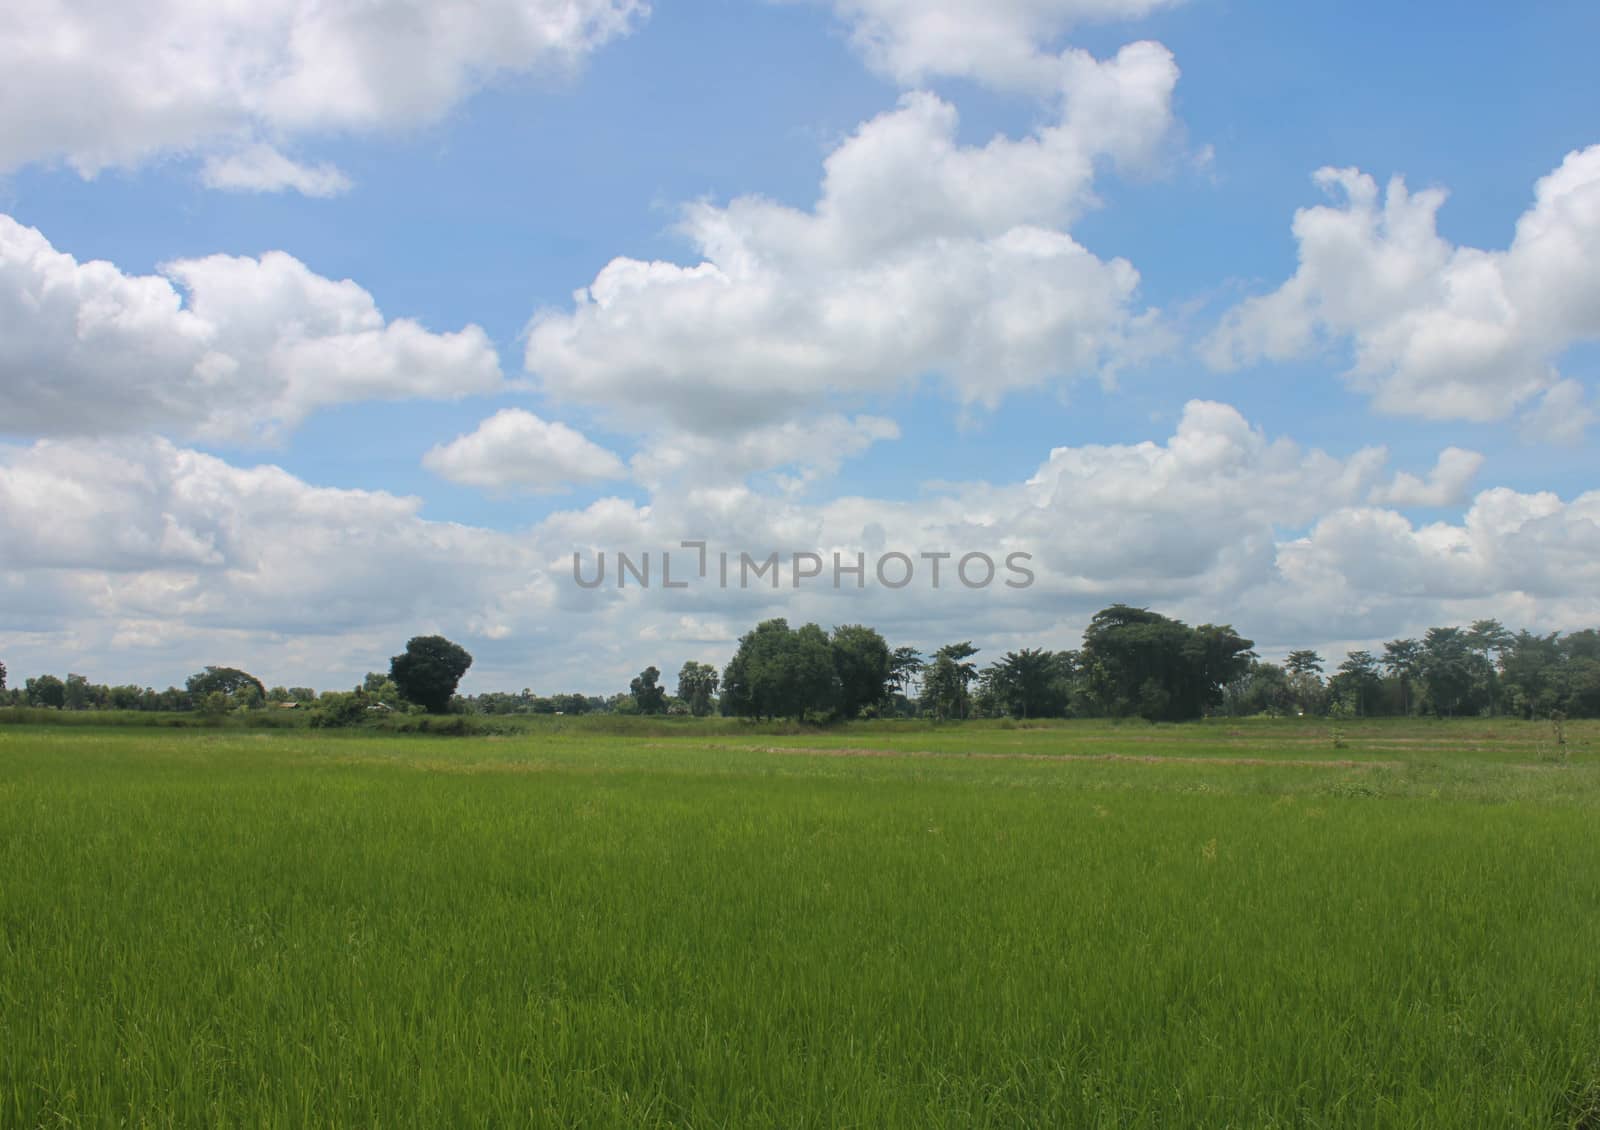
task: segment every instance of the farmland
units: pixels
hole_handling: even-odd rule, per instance
[[[0,1126],[1155,1126],[1568,1127],[1600,1123],[1600,724],[1569,723],[1564,750],[1547,725],[1499,720],[1346,722],[1064,723],[1045,726],[873,724],[791,733],[715,721],[624,725],[544,718],[490,737],[0,725]]]

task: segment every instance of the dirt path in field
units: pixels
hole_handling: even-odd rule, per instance
[[[979,752],[961,753],[945,753],[921,750],[890,750],[859,747],[800,747],[742,746],[749,751],[802,756],[881,758],[891,757],[1038,761],[1053,762],[1119,762],[1153,764],[1183,764],[1245,766],[1278,766],[1356,769],[1385,768],[1398,769],[1402,763],[1376,760],[1260,758],[1252,757],[1198,757],[1118,754],[1060,754]]]

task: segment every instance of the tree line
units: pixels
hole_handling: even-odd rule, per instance
[[[867,717],[992,718],[1140,717],[1154,721],[1182,721],[1212,715],[1600,717],[1600,631],[1515,635],[1491,618],[1463,627],[1430,627],[1422,637],[1387,641],[1380,652],[1352,650],[1334,667],[1313,649],[1292,650],[1282,664],[1264,661],[1230,625],[1191,625],[1150,610],[1116,603],[1094,615],[1078,650],[1019,649],[982,664],[972,640],[953,642],[925,653],[908,646],[892,647],[876,629],[854,623],[825,631],[813,622],[792,628],[782,617],[761,622],[743,636],[723,670],[693,659],[682,666],[671,691],[656,666],[645,667],[625,691],[611,695],[503,693],[462,696],[455,692],[473,657],[441,636],[414,637],[385,673],[374,672],[350,692],[274,687],[235,667],[207,666],[179,690],[99,685],[78,674],[36,676],[8,690],[4,663],[0,663],[0,705],[77,709],[230,712],[305,707],[317,725],[348,725],[383,711],[497,715],[591,713],[744,717],[819,722]]]

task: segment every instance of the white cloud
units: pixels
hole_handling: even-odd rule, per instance
[[[630,30],[649,10],[641,0],[452,0],[423,4],[397,0],[258,0],[245,4],[187,0],[47,2],[13,6],[0,39],[0,172],[36,161],[65,160],[86,177],[108,166],[132,166],[155,155],[318,133],[406,127],[436,120],[486,82],[507,74],[571,71],[589,52]]]
[[[1550,444],[1565,447],[1576,447],[1583,442],[1588,429],[1596,420],[1597,414],[1583,386],[1577,380],[1565,379],[1550,387],[1540,398],[1537,404],[1527,411],[1522,418],[1520,433],[1525,442]]]
[[[349,190],[351,183],[347,176],[328,163],[309,166],[293,161],[268,144],[257,143],[230,154],[208,157],[202,169],[202,180],[208,187],[226,190],[254,192],[277,192],[292,190],[307,196],[325,198],[339,195]]]
[[[636,479],[657,490],[676,479],[701,484],[741,481],[751,475],[780,468],[788,471],[779,484],[790,490],[800,490],[822,476],[836,473],[844,461],[863,452],[876,442],[900,438],[899,426],[891,419],[866,415],[851,417],[836,414],[785,421],[724,438],[690,432],[658,433],[630,463]]]
[[[1301,260],[1296,274],[1274,293],[1250,299],[1231,312],[1204,349],[1209,363],[1218,368],[1306,356],[1330,343],[1351,342],[1356,360],[1346,377],[1355,388],[1370,393],[1379,411],[1440,419],[1497,420],[1559,382],[1556,362],[1571,345],[1600,337],[1600,308],[1591,299],[1600,284],[1600,145],[1568,155],[1559,169],[1537,182],[1534,205],[1518,219],[1514,241],[1504,252],[1454,246],[1437,234],[1436,216],[1446,197],[1440,190],[1411,193],[1397,177],[1382,194],[1374,180],[1354,170],[1322,169],[1316,180],[1341,202],[1298,211],[1293,224]]]
[[[453,482],[497,491],[524,490],[539,492],[559,490],[571,484],[622,478],[626,472],[620,458],[563,423],[546,421],[523,409],[507,409],[482,422],[475,431],[432,449],[422,458],[425,468]]]
[[[8,625],[5,660],[15,675],[72,670],[115,681],[173,681],[209,662],[233,662],[274,682],[345,686],[384,663],[412,633],[437,631],[461,640],[478,658],[471,687],[618,690],[647,662],[671,672],[686,658],[723,663],[737,634],[764,617],[877,624],[897,643],[928,645],[972,637],[986,653],[1022,645],[1075,646],[1089,615],[1114,600],[1148,605],[1195,622],[1230,622],[1268,648],[1380,639],[1487,615],[1542,631],[1600,624],[1600,491],[1568,499],[1496,488],[1479,492],[1460,519],[1420,525],[1367,500],[1413,488],[1387,473],[1381,448],[1335,456],[1263,434],[1227,405],[1194,401],[1162,442],[1056,448],[1026,482],[950,484],[907,502],[848,496],[819,504],[735,483],[675,485],[642,505],[610,497],[512,534],[422,519],[419,499],[314,487],[274,467],[243,468],[155,439],[45,441],[0,451],[0,621]],[[696,554],[678,547],[683,538],[706,538],[710,551],[843,554],[935,551],[1033,554],[1032,588],[965,590],[946,561],[939,590],[921,581],[905,589],[805,587],[663,590],[659,553],[672,549],[675,579],[695,577]],[[581,550],[590,576],[595,551],[653,554],[655,585],[585,591],[572,584],[572,551]]]
[[[0,214],[0,388],[6,408],[0,431],[23,435],[96,434],[153,430],[239,442],[272,441],[320,406],[368,399],[447,398],[495,391],[503,386],[497,354],[484,332],[474,325],[453,333],[431,333],[409,319],[384,320],[371,295],[351,280],[330,281],[281,251],[254,258],[217,255],[168,263],[160,276],[133,276],[104,261],[81,262],[55,249],[41,233]]]
[[[1440,453],[1435,466],[1425,479],[1403,472],[1396,475],[1392,483],[1375,489],[1369,498],[1373,504],[1403,507],[1437,507],[1457,505],[1465,501],[1468,489],[1484,462],[1482,454],[1450,446]]]
[[[851,30],[852,40],[874,69],[909,87],[939,76],[967,77],[1004,89],[1047,89],[1055,79],[1058,62],[1044,53],[1071,28],[1082,23],[1138,19],[1181,0],[829,0],[833,9]]]
[[[703,260],[692,266],[618,258],[603,269],[569,312],[542,311],[529,329],[526,365],[555,396],[602,404],[618,417],[710,433],[770,426],[833,395],[888,391],[927,374],[940,374],[963,402],[993,405],[1009,391],[1090,373],[1109,379],[1120,362],[1149,348],[1156,331],[1134,306],[1139,274],[1125,259],[1097,259],[1061,228],[1092,203],[1096,160],[1142,161],[1168,132],[1176,66],[1165,48],[1143,42],[1104,62],[1071,52],[1060,119],[1024,139],[997,138],[981,148],[958,145],[955,108],[927,93],[907,95],[898,108],[868,122],[829,156],[816,209],[807,212],[756,197],[690,207],[681,226]]]

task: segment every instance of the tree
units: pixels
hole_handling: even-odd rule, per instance
[[[831,713],[837,706],[837,682],[829,639],[815,623],[792,630],[783,618],[765,621],[741,638],[738,649],[722,673],[723,711],[743,717],[762,718],[788,717],[803,721],[808,713]]]
[[[951,656],[941,651],[934,656],[933,660],[925,669],[922,680],[922,709],[939,721],[962,716],[965,698],[964,681],[959,665]]]
[[[29,705],[61,709],[65,702],[65,687],[60,679],[52,675],[43,675],[36,678],[27,679],[25,685],[25,695]]]
[[[970,659],[980,651],[969,640],[942,646],[935,654],[932,664],[925,669],[923,681],[923,707],[939,719],[966,718],[970,710],[969,686],[978,676],[977,664]]]
[[[88,708],[92,697],[91,686],[87,677],[80,674],[69,673],[64,684],[63,700],[63,708],[78,711]]]
[[[1301,675],[1320,674],[1323,669],[1323,661],[1321,656],[1313,650],[1292,650],[1287,657],[1284,666],[1291,675]]]
[[[816,623],[806,623],[794,632],[788,675],[792,682],[794,696],[786,713],[803,722],[809,713],[827,716],[837,711],[839,702],[839,681],[834,666],[832,646],[826,633]]]
[[[1284,662],[1297,705],[1302,714],[1321,714],[1325,705],[1324,687],[1321,677],[1323,666],[1322,657],[1312,649],[1292,650]]]
[[[1469,697],[1474,682],[1471,649],[1466,635],[1459,627],[1438,627],[1427,630],[1422,646],[1421,672],[1430,705],[1440,716],[1449,716],[1455,713]]]
[[[873,629],[859,625],[835,626],[829,641],[833,667],[837,682],[837,711],[840,717],[850,719],[859,716],[863,710],[881,704],[887,697],[893,671],[892,655],[882,635]]]
[[[1289,713],[1294,704],[1294,697],[1287,672],[1280,665],[1252,660],[1243,674],[1226,684],[1225,699],[1228,714],[1235,716],[1251,716],[1260,714],[1281,715]]]
[[[210,718],[219,718],[227,713],[229,700],[227,695],[220,691],[212,691],[205,694],[199,701],[199,712]]]
[[[432,714],[446,713],[461,679],[473,662],[472,656],[463,648],[440,635],[411,638],[402,654],[392,658],[389,676],[405,699],[419,705]]]
[[[711,714],[712,700],[718,690],[719,676],[714,666],[690,660],[684,663],[678,675],[677,696],[687,704],[690,713],[697,718]]]
[[[1350,651],[1338,668],[1338,672],[1330,682],[1330,687],[1341,700],[1350,703],[1356,713],[1363,716],[1371,712],[1371,705],[1382,685],[1379,673],[1379,661],[1371,652],[1363,650]]]
[[[265,699],[266,689],[259,679],[244,671],[228,667],[207,666],[204,671],[188,678],[186,688],[189,693],[198,699],[216,691],[227,696],[233,696],[245,686],[252,686],[261,700]]]
[[[1072,665],[1066,654],[1039,649],[1022,649],[1005,655],[985,671],[986,681],[992,694],[1006,713],[1019,719],[1060,716],[1066,709]]]
[[[658,685],[660,671],[652,664],[630,682],[630,693],[637,706],[637,713],[645,715],[653,715],[666,713],[666,689]]]
[[[1422,652],[1422,643],[1414,639],[1397,639],[1384,644],[1383,666],[1400,684],[1402,699],[1402,713],[1411,714],[1411,685],[1420,676]]]
[[[920,652],[915,648],[908,646],[902,646],[894,649],[891,654],[890,669],[890,680],[894,690],[905,695],[913,686],[916,679],[924,669],[926,665]]]
[[[1478,676],[1482,680],[1492,716],[1497,712],[1498,687],[1497,668],[1507,648],[1511,646],[1515,638],[1497,619],[1481,619],[1474,622],[1466,633],[1467,644],[1480,657]]]
[[[1085,712],[1121,715],[1137,714],[1152,720],[1182,720],[1196,718],[1224,702],[1224,688],[1249,673],[1253,642],[1238,635],[1229,625],[1204,625],[1196,629],[1152,611],[1119,604],[1097,612],[1086,632],[1080,659],[1080,701]]]
[[[6,689],[7,670],[3,662],[0,662],[0,692],[4,692]]]

